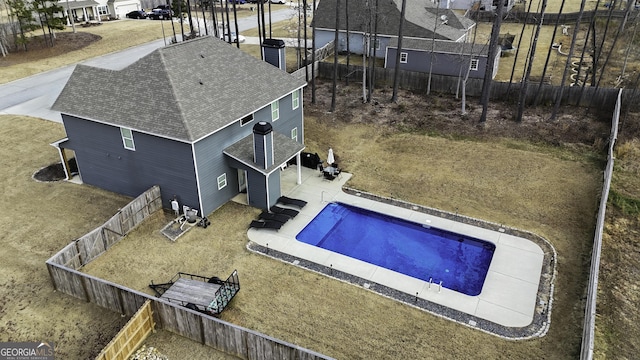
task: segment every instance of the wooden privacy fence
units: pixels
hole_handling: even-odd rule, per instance
[[[512,10],[503,15],[503,22],[507,22],[524,23],[525,21],[530,24],[538,24],[542,17],[543,25],[555,26],[556,21],[560,24],[573,27],[579,16],[579,12],[565,13],[545,13],[543,18],[540,13],[528,13],[525,11],[516,11]],[[606,18],[611,14],[612,19],[622,20],[625,14],[625,10],[598,10],[584,11],[581,20],[581,24],[589,23],[594,18]],[[479,22],[493,22],[495,18],[495,11],[479,11],[477,12],[469,12],[470,18]],[[631,22],[636,18],[638,11],[630,11],[628,21]]]
[[[150,300],[147,300],[144,304],[131,318],[127,323],[102,351],[96,358],[96,360],[127,360],[155,328],[155,324]]]
[[[604,175],[604,182],[601,195],[593,246],[585,310],[581,351],[580,360],[590,360],[593,358],[595,335],[595,330],[597,295],[599,268],[606,210],[613,172],[614,166],[614,148],[618,133],[618,128],[622,98],[622,90],[620,90],[613,115],[608,154],[608,160]]]
[[[258,360],[275,358],[285,360],[326,360],[331,358],[326,356],[245,328],[240,327],[167,301],[90,275],[80,271],[83,266],[106,251],[153,212],[163,209],[158,186],[152,188],[135,199],[99,228],[72,242],[45,262],[53,285],[56,290],[121,314],[131,317],[149,300],[154,323],[160,328],[187,337],[194,341],[246,360]]]
[[[619,89],[611,88],[595,87],[565,86],[560,104],[567,105],[588,106],[605,111],[613,111],[618,95]],[[427,92],[429,73],[400,70],[398,78],[400,88],[420,92]],[[460,94],[462,82],[457,76],[431,75],[431,91],[437,93]],[[516,102],[518,99],[521,83],[493,82],[491,86],[491,99],[498,99]],[[537,101],[541,104],[554,104],[560,91],[560,87],[547,84],[543,84],[540,89]],[[392,87],[394,70],[376,67],[374,72],[376,87]],[[338,79],[343,80],[348,76],[357,82],[362,78],[362,66],[347,66],[343,64],[338,64]],[[622,100],[629,107],[636,109],[640,106],[640,92],[634,93],[633,89],[622,89]],[[466,96],[479,98],[482,93],[482,87],[483,79],[468,79],[466,87]],[[317,76],[324,79],[333,79],[333,63],[319,62]],[[525,104],[533,104],[539,87],[539,82],[528,82]]]

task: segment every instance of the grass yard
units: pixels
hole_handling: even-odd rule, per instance
[[[362,123],[346,123],[306,103],[305,135],[308,151],[324,154],[329,146],[333,147],[343,168],[354,174],[349,186],[379,194],[501,223],[532,231],[549,239],[559,253],[558,273],[550,333],[546,337],[520,342],[504,340],[437,317],[370,292],[248,251],[246,234],[247,224],[258,215],[259,210],[230,202],[209,217],[213,225],[207,229],[195,228],[173,244],[157,232],[170,219],[160,213],[141,226],[106,254],[84,268],[86,272],[148,293],[150,280],[160,281],[180,271],[225,277],[235,269],[240,273],[242,289],[222,315],[222,319],[340,359],[506,358],[511,359],[549,358],[554,359],[575,359],[579,351],[583,310],[580,304],[588,269],[584,259],[588,257],[594,224],[594,212],[601,179],[598,165],[589,153],[505,139],[486,141],[450,138],[398,131],[392,127]],[[126,264],[128,272],[121,270]]]
[[[551,125],[532,115],[530,123],[510,124],[503,108],[491,110],[488,124],[481,127],[474,124],[479,106],[470,104],[470,116],[457,120],[469,128],[452,125],[455,111],[443,98],[434,96],[417,101],[417,108],[408,108],[408,99],[416,94],[402,93],[399,104],[362,105],[347,96],[351,91],[340,86],[339,111],[328,114],[327,86],[317,91],[324,96],[315,107],[305,100],[306,121],[305,126],[306,151],[323,153],[332,146],[342,167],[355,175],[348,186],[535,232],[551,241],[559,255],[551,328],[546,337],[520,342],[508,341],[461,326],[358,288],[246,251],[246,226],[258,211],[231,202],[209,217],[214,227],[194,229],[174,244],[157,233],[167,219],[160,214],[138,228],[109,254],[98,259],[87,271],[144,291],[150,280],[162,280],[178,271],[225,275],[238,268],[243,288],[222,319],[343,359],[399,358],[414,359],[434,358],[575,359],[579,353],[595,211],[602,178],[598,138],[576,145],[557,140],[554,146],[544,145],[549,138],[567,132],[585,133],[582,123],[561,120]],[[59,359],[92,359],[127,320],[98,307],[53,291],[43,262],[69,242],[105,221],[130,199],[87,186],[64,183],[40,183],[30,179],[33,172],[60,159],[49,143],[64,137],[63,125],[26,117],[0,115],[3,171],[0,180],[7,205],[1,212],[0,288],[5,289],[0,296],[0,341],[23,341],[37,339],[56,342]],[[609,286],[599,289],[596,359],[637,357],[640,316],[636,308],[640,283],[638,215],[640,147],[636,139],[638,114],[633,114],[622,126],[613,190],[622,195],[610,204],[603,251],[601,281]],[[102,37],[87,47],[67,52],[0,58],[0,82],[6,82],[162,37],[161,22],[124,20],[77,30]],[[149,341],[157,346],[170,344],[167,355],[218,358],[200,346],[161,332]],[[540,129],[540,137],[511,136],[532,128]],[[404,122],[410,116],[420,117],[419,126],[406,126]],[[443,125],[434,128],[436,114],[443,116]],[[566,108],[566,112],[584,118],[581,111]],[[520,34],[517,25],[511,34]]]

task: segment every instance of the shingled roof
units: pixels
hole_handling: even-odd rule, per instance
[[[261,61],[218,39],[211,37],[203,37],[158,49],[122,70],[117,71],[78,65],[52,108],[62,113],[117,126],[128,127],[138,131],[191,143],[196,141],[248,115],[278,99],[306,85],[305,80],[299,80],[268,63]]]
[[[407,0],[405,25],[403,31],[405,37],[410,37],[456,41],[460,40],[475,23],[471,20],[460,15],[449,9],[438,8],[437,4],[429,0]],[[378,35],[393,36],[398,36],[402,0],[378,0]],[[368,33],[369,16],[366,3],[372,3],[371,0],[349,0],[349,30],[355,32]],[[335,29],[336,0],[321,0],[316,10],[315,20],[317,29]],[[341,9],[339,13],[340,18],[339,29],[346,32],[346,27],[344,6],[345,2],[341,0],[340,5]]]

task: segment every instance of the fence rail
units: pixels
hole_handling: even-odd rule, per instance
[[[72,242],[45,262],[53,285],[56,290],[121,314],[132,317],[149,300],[153,320],[160,328],[189,338],[194,341],[246,360],[259,360],[269,358],[276,358],[284,360],[326,360],[331,358],[304,348],[223,321],[214,317],[171,303],[167,301],[90,275],[80,271],[83,266],[106,251],[137,225],[154,212],[162,209],[159,187],[154,187],[135,199],[99,228]],[[227,281],[237,281],[233,274]]]
[[[607,165],[604,174],[604,181],[597,218],[595,235],[594,238],[586,302],[581,351],[581,360],[589,360],[593,359],[595,336],[596,306],[597,302],[597,294],[599,270],[602,242],[607,203],[610,189],[614,166],[614,148],[617,137],[622,98],[622,90],[620,90],[613,114],[611,134],[610,136]]]

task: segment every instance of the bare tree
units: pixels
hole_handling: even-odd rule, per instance
[[[536,28],[534,37],[533,41],[531,45],[530,53],[526,70],[521,85],[518,103],[518,108],[516,121],[521,123],[524,110],[526,99],[528,85],[536,50],[536,48],[540,31],[543,24],[545,11],[546,10],[547,0],[542,0],[542,5],[540,17],[540,20]]]
[[[541,89],[543,85],[550,59],[553,50],[553,46],[549,46],[545,63],[538,87],[536,91],[534,102],[534,106],[537,106],[540,100],[540,95]],[[556,35],[559,24],[560,16],[562,13],[566,0],[562,0],[556,20],[552,37],[552,41],[555,40]]]
[[[431,50],[430,54],[428,79],[427,90],[427,94],[430,94],[431,83],[432,77],[432,72],[434,59],[435,45],[438,20],[437,14],[438,15],[440,7],[440,1],[436,0],[437,4],[436,13],[436,17],[434,20],[434,24],[431,45]]]
[[[605,72],[605,70],[609,62],[611,56],[614,52],[615,48],[620,36],[623,32],[632,7],[629,3],[625,11],[623,20],[620,24],[610,48],[604,63],[602,66],[599,78],[597,82],[596,90],[599,85]]]
[[[312,15],[313,20],[312,23],[312,77],[312,101],[311,99],[312,104],[316,104],[316,78],[315,74],[316,58],[316,42],[315,38],[316,34],[316,23],[315,18],[316,4],[316,0],[312,0],[313,4]]]
[[[369,65],[369,85],[368,90],[367,103],[371,101],[375,84],[375,66],[378,43],[378,9],[379,9],[378,5],[379,1],[375,0],[375,5],[373,11],[373,42],[370,42]]]
[[[330,112],[334,112],[336,107],[337,78],[338,76],[338,52],[339,30],[339,10],[340,6],[339,5],[340,1],[336,0],[336,11],[335,30],[334,43],[335,41],[334,56],[333,73],[332,94],[332,98],[331,103]]]
[[[349,0],[345,0],[345,19],[346,41],[346,61],[347,69],[349,69],[350,63],[350,41],[349,20]],[[345,77],[346,84],[348,87],[349,83],[349,76]]]
[[[532,5],[535,1],[529,1],[529,5],[524,19],[522,28],[520,34],[519,40],[519,44],[516,50],[514,58],[514,64],[512,67],[509,83],[507,89],[507,93],[510,93],[510,89],[513,82],[516,66],[519,56],[520,50],[524,47],[519,45],[522,44],[524,35],[528,21],[531,10]]]
[[[489,45],[488,58],[483,84],[481,98],[481,104],[483,108],[479,122],[485,122],[487,114],[490,95],[491,83],[493,79],[494,64],[498,49],[498,41],[502,20],[504,4],[504,0],[499,0],[497,6],[494,22],[493,22]]]
[[[580,9],[574,28],[569,53],[568,53],[564,71],[557,97],[556,96],[554,107],[551,115],[550,120],[555,120],[561,104],[567,76],[571,64],[571,60],[573,56],[574,49],[578,31],[580,24],[584,11],[586,0],[581,1]]]
[[[407,0],[402,0],[400,20],[399,28],[398,33],[398,42],[396,51],[395,62],[394,74],[393,81],[393,91],[391,99],[392,102],[397,102],[398,82],[398,77],[400,70],[400,55],[402,50],[403,34],[404,20],[405,22],[406,4]]]

